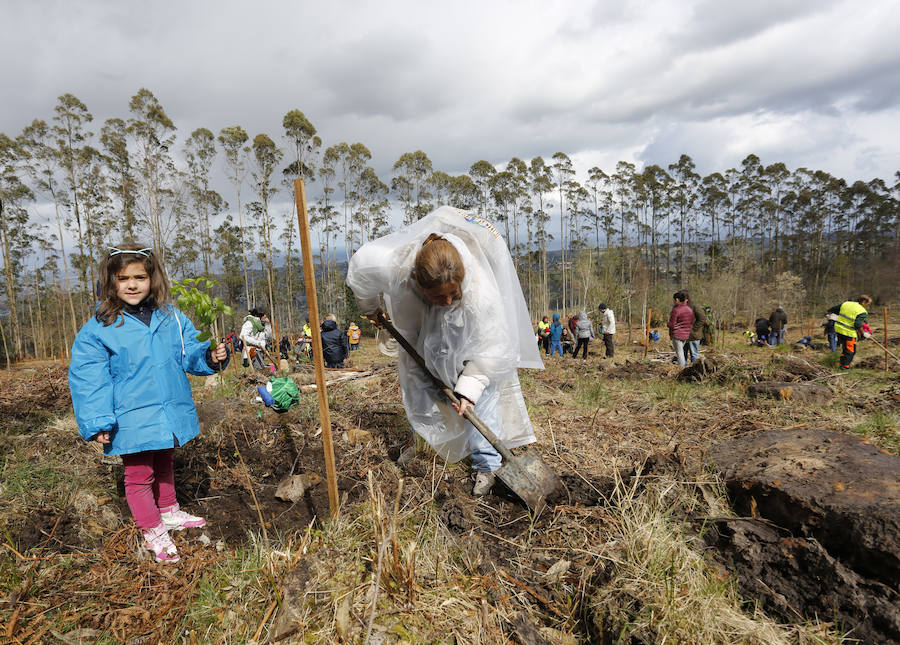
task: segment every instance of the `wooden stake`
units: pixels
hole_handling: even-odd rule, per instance
[[[650,330],[652,309],[648,307],[647,314],[647,321],[645,333],[645,339],[644,358],[646,358],[648,354],[650,341]]]
[[[887,312],[887,307],[883,307],[884,334],[885,363],[884,367],[885,371],[889,371],[889,353],[887,349],[888,343],[888,335]]]
[[[305,185],[303,178],[294,179],[294,188],[298,222],[298,229],[301,246],[305,288],[310,321],[312,329],[312,345],[320,418],[322,429],[322,438],[331,515],[337,515],[339,505],[335,461],[327,396],[321,333],[316,333],[319,322],[319,316],[315,284],[315,277],[306,202]]]

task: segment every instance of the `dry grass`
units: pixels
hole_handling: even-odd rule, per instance
[[[601,360],[548,362],[547,371],[523,373],[522,384],[538,437],[537,448],[556,471],[568,474],[584,495],[556,507],[536,523],[515,503],[474,500],[461,488],[465,467],[430,460],[405,479],[386,455],[408,436],[391,361],[377,355],[370,342],[351,356],[355,366],[376,366],[373,377],[329,389],[335,438],[343,447],[343,475],[352,482],[337,517],[262,541],[252,529],[244,546],[234,549],[178,543],[183,559],[176,573],[144,558],[134,529],[114,527],[71,555],[53,551],[51,535],[37,551],[14,553],[8,538],[0,556],[0,585],[5,603],[0,605],[0,640],[33,644],[61,636],[93,642],[255,642],[364,643],[514,643],[524,620],[552,643],[592,642],[604,635],[616,642],[840,643],[841,638],[830,625],[779,625],[741,599],[734,579],[706,558],[690,517],[728,514],[720,485],[704,468],[706,448],[714,441],[767,428],[806,427],[867,432],[879,446],[897,451],[895,375],[859,370],[826,381],[837,392],[833,404],[816,407],[746,399],[745,384],[773,374],[772,352],[745,347],[737,334],[727,344],[727,368],[708,383],[675,383],[675,369],[664,360],[639,362],[640,355],[622,347],[613,366],[598,371]],[[49,420],[40,433],[16,436],[3,450],[0,522],[8,529],[27,512],[73,498],[73,486],[93,490],[97,457],[75,438],[72,417],[63,413]],[[633,480],[622,476],[658,453],[675,455],[675,466],[648,471]],[[342,434],[352,428],[381,428],[370,444],[343,444]],[[304,394],[296,423],[316,427],[315,396]],[[248,389],[231,382],[230,393]]]

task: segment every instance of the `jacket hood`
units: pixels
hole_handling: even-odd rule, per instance
[[[560,314],[558,313],[554,313],[553,316],[553,321],[554,323],[559,322],[560,318]]]
[[[322,331],[329,331],[337,329],[337,323],[331,320],[327,320],[322,323],[321,327]]]
[[[578,315],[578,319],[581,320],[588,320],[588,317],[586,311],[580,311]]]

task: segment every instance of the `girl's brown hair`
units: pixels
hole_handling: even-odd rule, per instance
[[[124,304],[117,295],[117,274],[132,263],[141,263],[150,278],[150,291],[147,300],[152,300],[158,307],[167,304],[169,299],[169,282],[163,267],[152,249],[143,245],[127,242],[110,249],[108,254],[100,264],[99,270],[98,291],[100,302],[95,317],[106,326],[112,324],[121,314]]]
[[[451,282],[461,286],[465,275],[465,271],[460,254],[450,241],[433,232],[426,239],[417,254],[414,263],[413,276],[421,288],[428,289],[440,286]]]

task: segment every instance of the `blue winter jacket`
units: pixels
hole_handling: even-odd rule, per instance
[[[199,423],[186,371],[199,376],[214,373],[205,360],[209,342],[196,340],[197,330],[186,315],[172,306],[154,309],[149,326],[126,312],[108,327],[93,317],[81,328],[74,341],[68,377],[75,415],[81,437],[90,441],[100,431],[111,431],[111,443],[103,446],[105,454],[128,454],[183,445],[199,433]]]
[[[557,313],[553,313],[553,321],[550,327],[550,341],[560,341],[562,332],[562,326],[560,322],[560,315]]]

